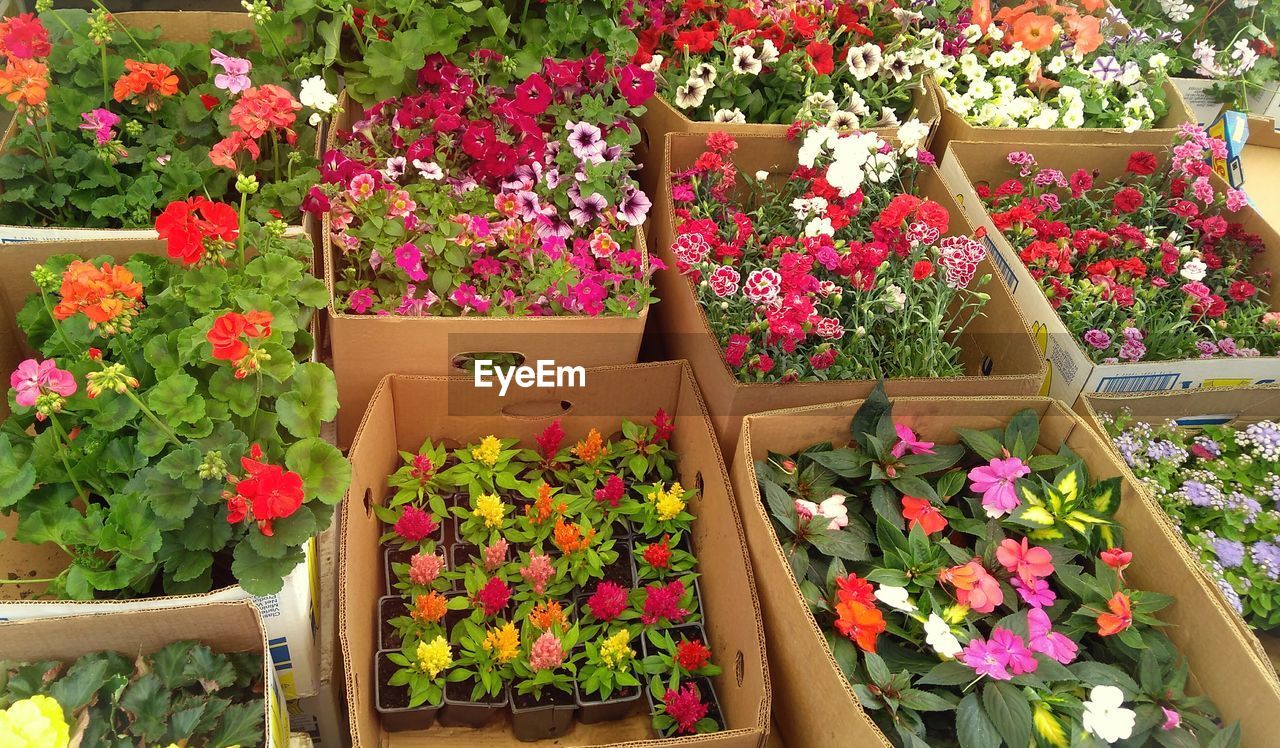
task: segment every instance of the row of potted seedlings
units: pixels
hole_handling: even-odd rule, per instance
[[[534,740],[564,735],[578,721],[587,724],[626,719],[646,709],[659,736],[713,732],[724,727],[711,679],[719,674],[706,639],[688,504],[696,492],[675,481],[676,454],[670,449],[671,420],[660,410],[649,425],[625,421],[621,433],[607,440],[595,429],[582,441],[563,447],[564,433],[557,421],[538,436],[535,449],[492,435],[458,449],[428,440],[417,454],[403,454],[405,464],[388,480],[395,496],[376,512],[389,529],[383,537],[386,595],[380,599],[376,703],[385,730],[423,730],[433,725],[483,727],[508,708],[517,739]]]

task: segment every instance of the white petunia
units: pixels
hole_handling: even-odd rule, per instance
[[[745,114],[738,108],[732,109],[719,109],[713,114],[712,121],[717,123],[730,124],[746,124]]]
[[[904,123],[898,128],[897,137],[903,148],[906,149],[915,148],[920,146],[929,133],[929,126],[922,123],[917,119],[912,119]]]
[[[909,592],[905,587],[881,585],[874,592],[875,598],[886,605],[899,611],[908,613],[916,611],[917,607],[910,599]]]
[[[743,45],[732,48],[733,55],[732,68],[735,73],[755,76],[761,72],[763,66],[761,61],[757,58],[755,49],[748,45]]]
[[[703,103],[707,90],[707,84],[699,78],[690,77],[683,86],[679,86],[676,90],[675,103],[680,109],[687,109],[699,107]]]
[[[1124,693],[1116,686],[1102,685],[1091,688],[1089,699],[1084,702],[1084,711],[1082,717],[1083,728],[1108,744],[1131,737],[1136,720],[1136,711],[1123,707]]]
[[[882,61],[882,53],[879,47],[873,44],[865,44],[851,47],[846,56],[846,61],[855,79],[862,81],[874,76],[879,72]]]
[[[412,162],[413,167],[418,170],[419,175],[425,180],[432,181],[436,181],[442,179],[444,175],[442,168],[434,162],[429,162],[418,159],[414,159]]]
[[[658,73],[661,69],[664,59],[665,59],[663,55],[655,53],[652,56],[650,61],[639,66],[643,70],[653,73]]]
[[[779,52],[773,41],[769,39],[765,39],[762,44],[762,48],[759,55],[760,61],[765,64],[771,64],[775,62],[779,59]]]
[[[702,81],[708,89],[714,85],[717,79],[718,74],[716,68],[709,63],[703,62],[693,67],[690,73],[690,79],[696,78]]]
[[[1052,58],[1044,67],[1044,68],[1048,73],[1056,75],[1066,69],[1068,63],[1067,58],[1063,55],[1059,54]]]

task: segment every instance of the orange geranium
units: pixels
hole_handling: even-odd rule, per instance
[[[553,530],[553,542],[562,552],[567,555],[587,549],[596,533],[594,529],[589,528],[584,532],[578,523],[565,523],[563,518],[558,518]]]
[[[1117,634],[1129,628],[1133,623],[1130,599],[1124,592],[1118,591],[1107,601],[1109,612],[1100,613],[1097,618],[1098,632],[1100,636],[1109,636]]]
[[[32,59],[10,58],[0,73],[0,94],[11,103],[34,107],[43,105],[46,99],[49,82],[47,66],[43,63]]]
[[[242,314],[235,312],[224,313],[215,320],[206,336],[211,345],[214,358],[234,363],[237,367],[236,378],[242,378],[255,368],[253,360],[245,361],[250,353],[250,348],[245,339],[264,339],[271,335],[272,312],[255,310]]]
[[[94,329],[101,325],[107,333],[130,330],[132,319],[142,308],[142,285],[135,281],[131,271],[122,266],[105,263],[99,268],[91,263],[77,260],[72,262],[63,273],[60,291],[61,299],[52,312],[59,322],[82,312],[88,319],[90,328]]]
[[[161,99],[176,94],[178,90],[178,78],[170,67],[161,63],[149,63],[126,59],[125,64],[126,72],[116,81],[113,93],[114,99],[118,102],[130,101],[136,98],[142,101],[147,111],[154,111],[159,108]]]
[[[412,618],[424,623],[436,623],[443,619],[447,611],[448,600],[439,592],[434,590],[429,593],[417,596],[415,603],[415,608],[410,614]]]
[[[1021,42],[1024,48],[1031,52],[1037,52],[1050,46],[1056,40],[1059,29],[1054,19],[1050,16],[1033,13],[1027,13],[1016,18],[1012,24],[1012,33],[1010,38],[1013,43]]]
[[[302,108],[301,103],[287,90],[277,85],[266,84],[261,86],[250,88],[239,97],[229,113],[230,122],[250,137],[256,139],[270,132],[278,130],[283,132],[287,141],[291,144],[296,141],[296,134],[291,128],[296,119],[295,112]]]

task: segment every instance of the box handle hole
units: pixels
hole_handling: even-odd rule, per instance
[[[573,407],[571,402],[564,400],[556,401],[544,400],[521,403],[512,403],[501,407],[501,414],[509,418],[536,419],[557,418],[566,415]]]

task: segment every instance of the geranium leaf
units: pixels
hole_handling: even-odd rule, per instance
[[[32,461],[17,454],[8,435],[0,434],[0,508],[10,507],[29,494],[35,483],[37,475],[35,466]]]
[[[297,437],[312,437],[319,436],[322,424],[335,418],[338,408],[336,382],[332,371],[325,365],[313,362],[299,365],[295,371],[290,391],[279,398],[276,410],[281,424]]]
[[[235,547],[232,571],[240,585],[251,595],[266,595],[278,593],[282,589],[284,577],[305,559],[302,547],[292,547],[282,558],[270,558],[262,556],[247,543],[240,543]]]
[[[285,455],[285,463],[289,470],[297,473],[302,477],[307,495],[312,496],[324,503],[332,505],[340,502],[350,483],[351,465],[334,446],[318,438],[306,438],[290,446]]]

